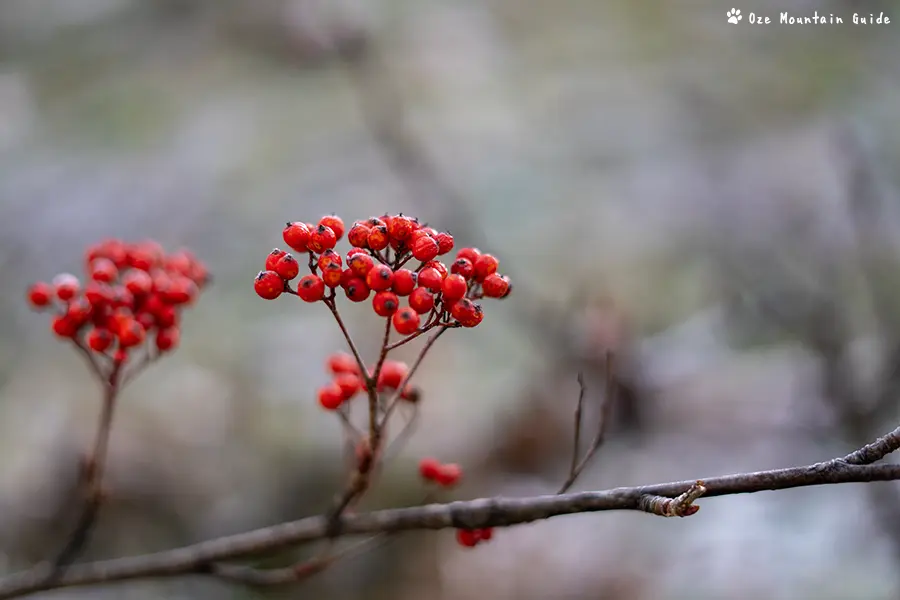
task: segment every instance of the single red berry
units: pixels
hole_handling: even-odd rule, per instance
[[[254,283],[254,288],[256,292],[262,299],[273,300],[279,297],[284,290],[285,282],[278,274],[273,271],[260,271],[256,277]]]
[[[481,541],[488,541],[492,539],[493,535],[493,528],[484,528],[479,530],[476,530]]]
[[[335,410],[340,407],[344,400],[344,396],[341,387],[335,382],[333,381],[319,389],[317,394],[319,403],[322,407],[328,410]]]
[[[141,311],[135,314],[135,318],[141,325],[145,330],[149,330],[157,326],[157,319],[150,313]],[[99,324],[95,318],[95,324],[101,325],[106,321],[100,320]]]
[[[389,244],[390,248],[394,250],[398,255],[404,254],[408,250],[409,246],[409,240],[398,240],[390,237],[390,242]]]
[[[314,252],[320,254],[327,250],[335,247],[337,240],[335,232],[329,227],[325,225],[320,225],[311,231],[308,246],[309,250]]]
[[[493,273],[484,278],[482,285],[482,289],[485,296],[493,298],[505,298],[511,290],[511,285],[508,277],[497,273]]]
[[[458,258],[451,264],[451,273],[460,275],[469,280],[474,274],[474,266],[472,262],[466,258]]]
[[[175,307],[170,305],[161,306],[156,312],[155,315],[156,324],[161,328],[171,327],[176,325],[178,322],[178,313]]]
[[[399,297],[394,293],[386,290],[377,292],[373,299],[373,308],[376,314],[382,317],[388,317],[394,314],[397,310],[399,306]]]
[[[36,308],[39,308],[47,306],[51,303],[54,293],[54,289],[48,284],[44,282],[36,282],[29,287],[27,295],[28,300],[31,305]]]
[[[347,286],[353,279],[358,277],[353,271],[353,270],[348,267],[341,272],[340,286],[345,289]]]
[[[104,306],[111,303],[115,294],[113,288],[108,284],[92,281],[87,284],[85,288],[85,297],[94,307]],[[149,275],[142,271],[130,271],[134,273],[142,273],[147,276],[149,283]]]
[[[483,320],[483,312],[481,306],[467,298],[463,298],[450,304],[449,308],[451,316],[456,320],[464,327],[475,327]]]
[[[442,281],[442,293],[444,300],[451,302],[464,297],[468,291],[468,287],[465,278],[459,274],[450,274]]]
[[[393,279],[393,271],[386,265],[381,264],[373,267],[368,273],[366,277],[366,283],[371,289],[377,291],[386,290],[391,287]]]
[[[462,477],[462,468],[457,464],[452,463],[450,464],[442,464],[437,474],[436,482],[443,487],[450,487],[456,485]]]
[[[180,340],[180,331],[178,327],[169,327],[164,329],[159,329],[157,332],[155,341],[158,351],[163,352],[169,351],[177,347]]]
[[[421,477],[427,481],[434,481],[436,480],[441,469],[441,463],[436,459],[431,457],[427,457],[420,460],[419,465],[419,473]]]
[[[343,373],[336,376],[334,380],[341,390],[343,399],[345,401],[352,398],[363,389],[363,383],[361,379],[358,375],[351,373]]]
[[[98,258],[91,263],[90,270],[90,275],[93,280],[105,283],[110,283],[118,277],[118,268],[112,260],[105,258]]]
[[[425,288],[433,292],[440,292],[443,278],[436,268],[430,267],[426,267],[418,272],[417,281],[420,288]]]
[[[412,219],[401,214],[391,218],[389,223],[387,224],[389,235],[393,240],[402,241],[406,240],[410,236],[414,229],[413,223]]]
[[[129,349],[119,347],[115,352],[113,358],[114,363],[121,365],[128,360],[129,353]]]
[[[429,236],[420,236],[415,242],[412,248],[412,254],[418,261],[427,262],[432,260],[438,255],[439,247],[438,242]]]
[[[382,226],[386,227],[387,224],[386,221],[381,218],[375,217],[371,217],[364,222],[370,228],[380,227]]]
[[[477,248],[471,247],[466,247],[459,250],[457,254],[457,258],[465,258],[474,264],[477,260],[480,255],[481,255],[481,251]]]
[[[383,364],[378,379],[377,384],[378,390],[387,388],[394,389],[399,389],[409,371],[408,365],[404,362],[392,360],[386,360]]]
[[[458,529],[456,532],[456,539],[458,544],[464,547],[471,548],[476,546],[480,540],[478,533],[474,530]]]
[[[438,260],[431,260],[424,264],[423,268],[433,268],[438,271],[442,279],[446,277],[449,273],[447,266],[442,262]]]
[[[413,308],[407,307],[403,307],[395,312],[392,318],[392,323],[396,331],[402,335],[408,335],[417,331],[420,324],[420,319],[419,315]]]
[[[79,328],[88,322],[92,315],[93,310],[93,306],[86,298],[82,297],[70,301],[66,309],[66,317]]]
[[[410,308],[412,308],[417,314],[425,314],[431,311],[435,304],[434,294],[426,288],[421,287],[414,290],[410,295],[408,300]]]
[[[315,302],[320,300],[324,297],[325,289],[324,281],[316,275],[310,274],[300,279],[297,285],[297,295],[303,300],[307,302]]]
[[[318,268],[324,270],[328,265],[333,263],[342,268],[343,266],[343,262],[341,256],[331,248],[322,253],[317,262]]]
[[[359,277],[366,278],[369,272],[375,265],[374,260],[372,257],[366,254],[354,254],[351,258],[349,255],[347,263],[349,268]]]
[[[368,244],[367,240],[371,228],[363,222],[357,221],[349,230],[347,233],[348,240],[351,246],[358,248],[368,248]]]
[[[287,252],[278,248],[275,248],[267,255],[265,263],[265,270],[273,270],[279,259],[287,254]]]
[[[124,308],[133,309],[135,305],[135,300],[134,296],[127,288],[120,286],[114,286],[112,289],[112,294],[109,300],[110,306],[114,308]],[[184,290],[180,288],[175,288],[168,294],[166,299],[174,304],[177,303],[183,303],[185,297],[190,299],[190,290]],[[195,286],[192,281],[188,280],[191,286]]]
[[[318,225],[329,227],[333,232],[337,242],[343,237],[345,230],[345,226],[343,220],[339,217],[335,215],[328,215],[321,218]]]
[[[415,289],[417,277],[417,274],[407,269],[400,269],[396,271],[395,270],[392,281],[392,290],[399,296],[408,296]]]
[[[57,336],[64,338],[72,338],[78,333],[78,326],[70,319],[64,315],[58,315],[53,318],[52,325],[52,329]]]
[[[338,264],[334,263],[329,263],[326,267],[321,270],[321,276],[326,286],[331,288],[335,288],[341,285],[344,272]]]
[[[307,225],[301,222],[289,222],[283,231],[283,239],[286,244],[296,252],[307,252],[311,234]]]
[[[370,293],[370,289],[364,280],[360,278],[353,278],[345,287],[345,293],[348,299],[354,302],[361,302],[367,299]]]
[[[109,349],[115,339],[113,335],[108,329],[95,327],[90,330],[86,337],[86,341],[89,348],[95,352],[102,353]]]
[[[127,348],[139,345],[145,340],[145,331],[136,319],[131,318],[126,321],[119,323],[117,334],[120,348]]]
[[[496,272],[498,268],[499,262],[493,255],[487,254],[481,254],[474,263],[476,281],[483,281],[487,276]]]
[[[176,305],[187,304],[193,301],[199,293],[199,288],[191,279],[182,275],[177,275],[171,279],[170,285],[164,295],[164,299],[168,302]],[[126,289],[122,291],[129,293]]]
[[[439,250],[438,254],[442,255],[446,254],[452,250],[454,246],[454,240],[453,236],[449,233],[445,232],[439,232],[435,237],[436,242],[437,240],[439,246]]]
[[[131,269],[123,276],[122,281],[123,285],[134,295],[139,296],[147,294],[152,290],[152,278],[146,271],[137,270]]]
[[[343,352],[337,352],[328,356],[327,363],[328,370],[333,374],[350,374],[359,375],[359,367],[355,358],[350,354]]]
[[[389,245],[390,239],[387,227],[384,225],[372,227],[368,235],[367,240],[368,247],[373,250],[378,251],[382,250]]]
[[[284,280],[292,280],[298,276],[300,269],[300,264],[291,253],[287,253],[277,261],[274,271]]]
[[[57,275],[51,282],[59,299],[64,301],[68,301],[75,297],[80,291],[81,287],[78,278],[67,273]]]

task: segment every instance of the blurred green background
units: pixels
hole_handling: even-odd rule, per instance
[[[192,248],[216,279],[185,320],[182,349],[141,376],[124,394],[111,441],[109,479],[112,496],[85,557],[106,557],[159,549],[322,512],[342,480],[340,426],[315,406],[315,388],[326,381],[323,359],[343,342],[325,308],[257,299],[250,284],[288,219],[311,221],[335,211],[349,221],[387,212],[410,213],[498,256],[517,287],[508,301],[486,303],[487,318],[477,329],[450,332],[427,358],[418,381],[425,394],[415,435],[383,473],[366,507],[416,504],[422,495],[414,464],[425,453],[464,465],[468,481],[450,497],[552,493],[566,475],[579,370],[588,377],[589,420],[603,396],[603,355],[617,356],[615,419],[606,445],[579,485],[591,489],[803,464],[842,454],[896,426],[900,380],[900,177],[900,9],[887,1],[748,0],[739,25],[727,24],[728,5],[715,2],[494,0],[484,2],[424,0],[0,0],[0,508],[0,570],[17,570],[49,557],[73,524],[78,455],[93,434],[100,393],[76,354],[53,339],[46,318],[28,311],[23,294],[29,282],[80,268],[83,248],[106,235]],[[456,546],[451,532],[404,536],[293,589],[249,591],[206,581],[155,582],[59,594],[84,597],[417,599],[894,598],[900,591],[900,496],[894,484],[813,489],[701,501],[703,511],[691,519],[667,520],[636,514],[585,515],[498,531],[493,541],[468,552]],[[781,11],[843,15],[844,25],[750,25],[749,13],[777,18]],[[381,326],[362,306],[346,315],[365,353],[375,352]],[[887,14],[891,24],[853,26],[852,12]],[[285,564],[297,556],[275,556],[264,564]]]

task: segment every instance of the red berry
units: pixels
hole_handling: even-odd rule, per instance
[[[440,273],[434,267],[427,267],[418,272],[417,282],[420,288],[425,288],[433,292],[437,292],[441,291],[442,277]]]
[[[329,263],[321,272],[321,276],[326,286],[331,288],[335,288],[342,284],[344,272],[338,264],[334,263]]]
[[[400,269],[396,271],[395,270],[392,281],[392,290],[399,296],[408,296],[415,289],[417,278],[415,273],[406,269]]]
[[[395,293],[388,291],[381,291],[376,293],[373,299],[373,308],[376,314],[382,317],[388,317],[394,314],[397,310],[399,306],[399,298]]]
[[[297,286],[297,295],[303,300],[307,302],[315,302],[320,300],[324,297],[325,289],[324,281],[316,275],[309,274],[300,279]]]
[[[340,286],[346,290],[347,285],[355,278],[358,276],[349,267],[345,269],[341,272]]]
[[[291,253],[287,253],[277,261],[274,271],[284,280],[292,280],[298,276],[300,269],[300,264]]]
[[[442,279],[446,277],[449,273],[448,269],[444,263],[438,260],[431,260],[424,264],[423,268],[433,268],[437,270]]]
[[[129,270],[121,280],[125,287],[134,295],[144,295],[149,293],[152,288],[152,278],[147,272],[139,270]]]
[[[306,252],[308,249],[308,244],[310,240],[311,234],[310,230],[307,225],[301,222],[289,222],[283,231],[283,239],[286,244],[296,252]]]
[[[171,279],[169,288],[165,292],[164,297],[167,302],[178,305],[190,303],[199,293],[199,289],[193,281],[185,276],[178,275]],[[129,301],[128,305],[132,304]]]
[[[383,364],[378,378],[377,385],[379,390],[386,388],[397,389],[401,386],[409,371],[408,365],[404,362],[392,360],[386,360]]]
[[[317,262],[319,270],[324,270],[328,265],[333,263],[342,268],[343,266],[343,262],[341,256],[331,248],[322,253]]]
[[[308,245],[309,250],[320,254],[327,250],[335,247],[337,241],[337,237],[334,231],[329,227],[325,225],[318,225],[310,234]]]
[[[454,239],[452,235],[446,232],[439,232],[435,237],[436,242],[437,241],[439,246],[439,250],[438,254],[443,255],[449,252],[453,249],[454,245]]]
[[[449,308],[451,316],[460,323],[463,327],[475,327],[483,320],[483,314],[481,306],[467,298],[463,298],[452,303]]]
[[[459,274],[450,274],[443,280],[442,287],[442,294],[445,301],[451,302],[464,297],[468,291],[468,287],[465,278]]]
[[[413,231],[414,228],[412,219],[402,215],[397,215],[399,216],[392,217],[387,225],[389,234],[392,239],[400,241],[406,240]]]
[[[284,290],[285,282],[278,274],[273,271],[260,271],[256,277],[254,283],[254,288],[256,292],[262,299],[273,300],[279,297]]]
[[[457,258],[465,258],[474,264],[478,258],[481,254],[481,251],[479,249],[472,247],[467,247],[461,249],[457,254]]]
[[[401,392],[400,398],[414,404],[418,402],[420,398],[420,392],[418,388],[409,385],[405,385]]]
[[[434,481],[436,480],[441,469],[441,463],[436,459],[431,457],[427,457],[420,460],[419,467],[419,473],[421,477],[427,481]]]
[[[91,317],[93,310],[93,306],[87,299],[82,297],[83,298],[76,298],[69,303],[66,310],[66,317],[74,324],[78,327],[80,327],[86,323]]]
[[[174,349],[178,344],[180,340],[180,330],[176,327],[169,327],[157,331],[155,342],[158,351],[165,352]]]
[[[485,296],[495,298],[505,298],[509,293],[511,289],[511,285],[508,277],[496,273],[492,273],[485,278],[482,284],[482,289]]]
[[[52,284],[59,299],[65,301],[69,301],[79,293],[80,289],[80,283],[77,277],[68,273],[58,275],[52,280]]]
[[[355,278],[348,282],[344,289],[347,298],[354,302],[361,302],[367,299],[370,293],[370,289],[364,280],[360,278]]]
[[[287,252],[278,248],[275,248],[267,255],[265,263],[265,270],[273,270],[279,259],[287,254]]]
[[[333,232],[337,242],[343,237],[345,230],[345,226],[343,220],[339,217],[335,215],[328,215],[321,218],[318,225],[329,227]]]
[[[372,257],[366,254],[355,254],[351,257],[348,256],[347,265],[358,277],[365,278],[369,272],[374,266],[374,261]]]
[[[498,260],[493,255],[487,254],[483,254],[474,261],[475,277],[477,281],[483,281],[487,276],[496,272],[499,264]]]
[[[471,548],[476,546],[481,539],[476,530],[457,529],[456,532],[456,539],[458,544],[464,547]]]
[[[393,279],[393,271],[386,265],[381,264],[373,267],[368,273],[366,277],[366,283],[371,289],[377,291],[386,290],[391,287]]]
[[[90,270],[90,275],[93,280],[100,282],[109,283],[115,280],[118,276],[118,268],[112,260],[105,258],[98,258],[91,263]]]
[[[420,261],[425,262],[432,260],[439,254],[439,243],[429,236],[420,236],[415,242],[412,248],[412,253],[415,258]]]
[[[367,248],[368,244],[367,240],[371,228],[362,222],[356,222],[349,230],[347,234],[348,240],[353,247],[360,248]]]
[[[409,307],[404,307],[395,312],[392,318],[392,323],[396,331],[402,335],[408,335],[417,331],[420,324],[420,318],[418,313],[413,309]]]
[[[350,354],[343,352],[338,352],[330,355],[327,360],[327,366],[329,371],[334,374],[359,374],[359,367],[355,358]]]
[[[114,336],[108,329],[95,327],[86,335],[86,341],[89,348],[94,351],[100,353],[105,352],[112,344],[114,340]]]
[[[54,291],[50,285],[44,282],[39,282],[32,284],[28,290],[27,297],[30,304],[34,307],[38,308],[48,306],[51,302]]]
[[[450,487],[456,485],[462,477],[462,468],[457,464],[442,464],[436,476],[436,482],[443,487]]]
[[[319,389],[317,394],[319,403],[322,407],[328,410],[335,410],[340,407],[344,400],[344,396],[341,387],[335,382],[333,381]]]
[[[474,266],[472,262],[466,258],[458,258],[451,264],[451,273],[462,275],[466,279],[470,279],[474,274]]]
[[[351,373],[343,373],[336,376],[334,382],[338,385],[341,390],[343,399],[345,401],[350,399],[360,391],[363,389],[363,383],[361,379],[358,375]]]
[[[145,340],[145,331],[141,325],[133,318],[128,319],[119,323],[118,328],[117,335],[119,342],[120,348],[127,348],[139,345]]]
[[[388,230],[385,225],[379,225],[371,228],[367,238],[368,247],[376,251],[382,250],[388,246],[390,241]]]
[[[435,302],[433,293],[426,288],[421,287],[414,290],[410,295],[408,300],[410,308],[420,315],[428,313],[433,309]]]
[[[176,325],[178,320],[178,313],[173,305],[164,305],[157,310],[155,316],[157,325],[162,328],[171,327]]]
[[[373,228],[387,225],[387,222],[381,218],[375,217],[371,217],[364,222],[369,228]]]
[[[480,541],[488,541],[492,539],[493,533],[493,528],[484,528],[476,531],[479,535]]]
[[[71,338],[75,336],[78,330],[78,326],[70,319],[64,315],[59,315],[54,317],[52,324],[52,329],[57,336],[65,338]]]

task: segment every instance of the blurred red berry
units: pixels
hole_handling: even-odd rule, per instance
[[[335,410],[340,407],[344,400],[344,396],[341,387],[335,382],[333,381],[319,389],[317,394],[319,403],[322,407],[328,410]]]
[[[149,293],[152,288],[152,278],[147,272],[138,270],[131,269],[122,277],[122,282],[126,288],[134,295],[143,295]]]
[[[131,318],[119,324],[117,335],[120,347],[127,348],[139,345],[145,340],[145,330],[135,319]]]
[[[118,269],[114,262],[106,258],[99,258],[91,263],[90,270],[90,276],[95,281],[106,283],[112,283],[118,276]]]
[[[419,465],[419,473],[421,477],[427,481],[435,481],[437,478],[441,468],[441,463],[436,459],[431,457],[427,457],[420,460]]]
[[[452,463],[441,465],[436,476],[435,481],[440,485],[444,487],[450,487],[456,485],[462,477],[462,468],[457,464]]]
[[[80,291],[81,287],[78,278],[68,273],[64,273],[56,276],[52,281],[53,286],[56,294],[59,299],[64,301],[68,301],[75,297]]]
[[[330,354],[327,360],[327,366],[329,371],[334,374],[350,374],[359,375],[359,367],[355,358],[350,354],[342,352]]]
[[[51,302],[54,294],[54,289],[48,284],[44,282],[36,282],[30,286],[27,293],[27,297],[29,302],[33,307],[40,308],[48,306]]]
[[[339,386],[344,401],[351,399],[359,392],[363,389],[363,383],[360,377],[353,373],[343,373],[336,375],[334,382]]]
[[[256,292],[262,299],[273,300],[277,298],[283,293],[285,285],[284,281],[278,274],[273,271],[260,271],[256,277],[254,283],[254,288]]]
[[[158,329],[155,340],[156,347],[160,352],[164,352],[172,350],[179,344],[180,338],[180,331],[176,326],[163,329]]]
[[[377,381],[378,389],[383,389],[388,388],[393,389],[397,389],[401,386],[409,371],[408,365],[404,362],[392,360],[386,360],[383,364]]]
[[[89,348],[95,352],[102,353],[110,348],[115,338],[112,333],[108,329],[95,327],[89,331],[86,337],[86,341]]]
[[[477,532],[473,530],[459,529],[456,532],[456,539],[458,544],[464,547],[471,548],[476,546],[480,540]]]
[[[65,338],[71,338],[75,336],[78,330],[78,326],[70,319],[64,315],[58,315],[53,318],[52,325],[52,329],[57,336]]]

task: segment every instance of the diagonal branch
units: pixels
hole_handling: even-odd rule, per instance
[[[619,510],[648,511],[665,516],[685,516],[696,511],[691,502],[702,494],[704,498],[823,485],[900,480],[900,464],[850,464],[862,460],[853,455],[804,466],[645,486],[617,488],[609,490],[522,498],[487,498],[342,516],[339,529],[333,530],[326,516],[316,516],[162,552],[71,566],[65,576],[48,583],[48,567],[39,567],[0,580],[0,600],[57,588],[83,586],[157,577],[171,577],[195,574],[215,575],[213,563],[240,559],[327,538],[331,535],[366,535],[416,530],[435,530],[452,528],[473,529],[517,525],[571,514]],[[861,449],[868,460],[895,443],[883,444],[881,439]],[[900,438],[899,426],[885,438]],[[670,504],[661,503],[661,499],[675,499]]]

